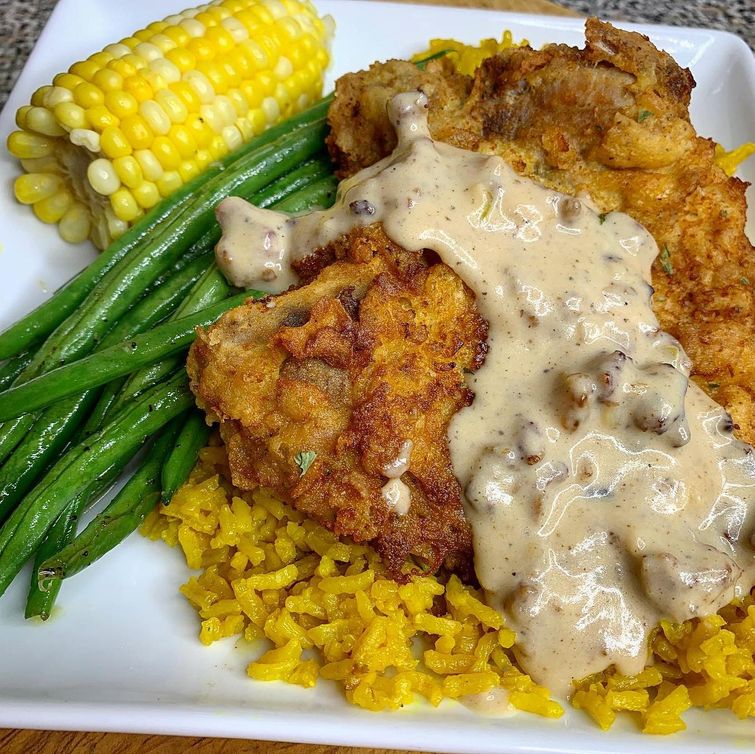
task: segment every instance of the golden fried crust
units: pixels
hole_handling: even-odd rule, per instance
[[[755,308],[755,255],[744,231],[746,217],[745,182],[727,177],[714,161],[714,142],[697,136],[689,120],[688,106],[694,82],[691,75],[641,35],[616,29],[592,18],[587,22],[585,49],[552,44],[539,51],[526,48],[511,49],[487,60],[475,75],[468,98],[430,98],[430,129],[436,139],[447,140],[449,121],[454,123],[453,142],[460,146],[501,155],[518,171],[549,187],[570,194],[589,193],[601,212],[626,211],[653,234],[663,254],[653,268],[654,307],[663,327],[679,339],[693,360],[695,379],[733,414],[743,440],[755,441]],[[389,97],[397,91],[378,65],[365,72],[348,76],[348,86],[339,90],[329,116],[334,131],[330,144],[351,145],[350,152],[331,151],[345,176],[385,155],[387,151],[364,150],[357,138],[344,132],[363,127],[345,120],[343,110],[354,110],[377,78],[382,102],[371,102],[370,113],[382,112]],[[435,79],[447,76],[447,67],[430,64],[426,75],[434,77],[436,92],[444,92]],[[389,126],[382,115],[374,122],[379,130]],[[454,74],[455,93],[465,90]],[[340,91],[348,92],[347,102],[339,101]]]
[[[472,293],[446,265],[425,263],[421,255],[405,251],[388,240],[379,225],[354,231],[318,256],[331,262],[301,287],[264,302],[253,302],[228,312],[212,327],[200,331],[187,360],[192,389],[211,421],[218,421],[227,448],[233,483],[245,490],[264,485],[341,536],[374,543],[388,569],[399,578],[409,557],[433,572],[443,563],[467,575],[471,573],[471,536],[463,515],[460,487],[452,471],[446,437],[449,419],[473,398],[464,383],[464,372],[478,367],[484,358],[487,327],[477,312]],[[412,495],[408,514],[401,516],[389,508],[382,495],[385,466],[398,457],[405,440],[413,441],[409,471],[402,476]],[[318,455],[303,475],[295,457],[304,450]]]
[[[330,152],[337,166],[336,175],[340,178],[350,175],[393,151],[397,141],[395,132],[388,118],[386,104],[389,98],[398,91],[423,90],[433,104],[429,117],[434,133],[442,133],[442,140],[455,144],[455,116],[471,90],[471,79],[456,73],[449,61],[440,60],[431,62],[424,71],[407,61],[393,60],[383,64],[375,64],[365,73],[346,74],[336,81],[336,107],[331,108],[329,118],[332,128],[327,140]]]

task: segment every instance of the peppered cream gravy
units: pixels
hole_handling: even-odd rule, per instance
[[[432,249],[469,284],[489,325],[489,352],[484,366],[469,378],[475,402],[455,415],[448,436],[455,473],[465,493],[467,517],[473,530],[476,572],[489,601],[517,632],[518,657],[526,670],[557,693],[568,694],[571,680],[616,665],[624,674],[640,671],[647,659],[647,635],[661,618],[682,619],[713,613],[754,583],[755,459],[751,447],[733,438],[731,418],[689,379],[689,362],[679,342],[661,330],[651,308],[650,268],[658,248],[646,230],[624,214],[599,215],[578,199],[556,193],[516,174],[501,158],[458,149],[432,140],[427,128],[425,95],[415,92],[396,96],[389,109],[399,142],[393,154],[341,184],[334,208],[294,218],[255,208],[239,199],[225,199],[218,212],[225,233],[216,253],[221,267],[233,284],[281,291],[296,279],[289,264],[354,227],[381,222],[388,236],[408,250]]]

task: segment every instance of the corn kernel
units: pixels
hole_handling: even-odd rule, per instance
[[[90,184],[95,191],[104,196],[109,196],[119,189],[121,184],[118,175],[112,162],[104,158],[99,158],[91,161],[87,168],[87,177]]]
[[[42,199],[49,197],[61,190],[63,186],[61,178],[55,174],[45,173],[31,173],[19,176],[14,183],[14,193],[18,201],[24,204],[32,204]]]
[[[73,99],[73,94],[69,89],[59,86],[54,86],[45,94],[43,106],[52,110],[58,104],[65,102],[71,102]]]
[[[88,129],[72,129],[68,137],[72,145],[83,147],[96,154],[100,152],[101,142],[100,135],[95,131]]]
[[[139,104],[134,96],[127,92],[122,91],[108,91],[105,95],[105,106],[116,116],[120,119],[134,114],[138,111]]]
[[[81,61],[76,63],[69,68],[69,72],[78,76],[87,81],[91,81],[96,73],[100,70],[101,66],[93,61]]]
[[[105,93],[110,92],[118,91],[123,89],[124,81],[123,77],[117,72],[107,68],[103,68],[96,73],[92,79],[92,83]]]
[[[227,78],[221,66],[213,61],[200,61],[197,65],[197,72],[203,74],[211,85],[215,94],[222,94],[227,90],[228,86]]]
[[[125,221],[117,217],[110,206],[105,208],[105,217],[108,233],[111,238],[116,239],[120,237],[128,228],[128,223]]]
[[[142,116],[138,114],[124,117],[120,124],[120,127],[125,137],[134,150],[150,148],[153,138],[153,133]]]
[[[200,168],[195,160],[183,160],[179,166],[178,172],[181,179],[184,184],[199,174]]]
[[[85,81],[75,87],[73,93],[75,102],[82,107],[86,109],[98,105],[104,104],[104,94],[97,86]]]
[[[141,168],[135,157],[128,155],[128,156],[116,158],[113,162],[113,166],[117,175],[122,183],[129,188],[133,189],[137,186],[144,180]]]
[[[139,111],[147,124],[154,134],[159,135],[163,135],[167,134],[171,126],[170,120],[164,110],[155,100],[142,102],[139,107]]]
[[[198,70],[193,70],[185,73],[182,78],[193,90],[202,104],[209,104],[213,102],[215,95],[215,91],[208,78]]]
[[[169,61],[162,57],[150,62],[149,66],[151,71],[160,76],[167,85],[181,80],[182,72],[179,68]]]
[[[37,158],[20,159],[21,167],[28,173],[52,173],[59,174],[62,170],[62,166],[54,155]]]
[[[149,209],[156,205],[161,199],[160,193],[155,183],[144,179],[139,186],[133,188],[132,192],[138,204],[145,209]]]
[[[163,175],[163,169],[160,163],[152,152],[148,149],[142,149],[134,152],[135,157],[139,163],[145,179],[155,182],[159,180]]]
[[[109,126],[103,130],[101,137],[101,149],[104,154],[112,159],[125,156],[131,154],[132,148],[122,132],[119,128],[113,126]]]
[[[181,157],[175,145],[165,136],[158,136],[154,139],[151,150],[165,170],[173,170],[177,169],[181,161]]]
[[[58,231],[62,239],[69,243],[80,243],[86,240],[90,234],[91,223],[89,210],[82,203],[76,202],[64,213],[58,224]]]
[[[115,43],[107,45],[104,49],[104,51],[109,53],[112,57],[110,61],[119,59],[131,52],[131,48],[122,42],[120,43]]]
[[[86,109],[86,120],[93,130],[104,131],[105,128],[119,126],[119,120],[108,108],[103,105],[97,105]]]
[[[191,38],[187,32],[182,28],[178,26],[169,26],[168,28],[164,29],[162,33],[166,35],[170,39],[178,46],[185,47]]]
[[[23,131],[15,131],[10,134],[7,141],[7,146],[10,153],[17,158],[36,158],[48,156],[53,153],[53,140],[48,137]]]
[[[188,116],[188,111],[181,98],[174,93],[169,89],[163,89],[156,93],[155,99],[171,122],[175,124],[179,124],[184,122]]]
[[[190,159],[195,155],[197,148],[197,144],[193,137],[191,130],[185,126],[181,125],[173,125],[169,133],[168,137],[173,143],[178,151],[181,158],[185,160]]]
[[[106,66],[108,62],[113,59],[114,56],[106,50],[102,50],[102,51],[94,53],[87,58],[87,61],[91,62],[100,67]],[[97,73],[95,73],[93,78],[96,77]]]
[[[165,171],[159,179],[157,179],[156,184],[161,196],[166,197],[182,185],[182,181],[178,172],[173,170],[169,171]]]
[[[149,62],[162,58],[162,52],[159,47],[146,41],[144,41],[135,46],[133,52]],[[145,37],[150,38],[151,36],[148,32]]]
[[[222,137],[229,151],[232,151],[240,147],[243,142],[243,137],[240,130],[235,125],[230,125],[223,128],[222,133]]]
[[[47,136],[54,137],[64,135],[66,132],[57,122],[52,112],[45,107],[37,106],[33,106],[25,115],[26,129]]]
[[[42,222],[49,223],[57,223],[73,203],[73,195],[65,189],[57,192],[34,203],[33,208],[35,214]]]
[[[82,83],[83,79],[80,77],[70,73],[60,73],[55,76],[52,83],[57,87],[62,87],[67,89],[72,92],[78,84]]]
[[[198,38],[197,39],[193,39],[187,44],[186,49],[188,53],[192,55],[195,60],[195,67],[201,62],[209,62],[216,56],[216,47],[206,39]]]
[[[153,98],[154,94],[152,87],[143,76],[138,74],[124,78],[124,90],[133,95],[138,102],[143,102]]]
[[[141,210],[132,193],[127,189],[122,187],[112,194],[110,197],[111,206],[117,218],[127,223],[132,222],[141,214]]]

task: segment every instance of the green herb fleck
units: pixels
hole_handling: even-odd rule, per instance
[[[665,244],[660,255],[660,263],[662,268],[667,275],[673,275],[674,271],[674,268],[670,260],[670,252],[667,246]]]
[[[743,285],[747,286],[751,286],[751,281],[746,276],[742,276],[741,278],[740,276],[740,281]]]
[[[601,213],[598,215],[599,223],[602,225],[605,221],[607,217],[608,213]]]
[[[650,111],[646,110],[641,110],[638,115],[637,117],[637,121],[641,123],[642,122],[653,115],[654,114]]]
[[[294,459],[300,470],[300,477],[303,477],[317,457],[317,453],[313,451],[303,451],[298,453],[297,453]]]
[[[728,210],[724,208],[719,211],[719,216],[722,218],[727,218],[729,214]]]
[[[714,382],[710,382],[708,383],[707,384],[708,388],[714,390],[719,388],[721,384]]]

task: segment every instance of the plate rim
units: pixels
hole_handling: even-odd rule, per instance
[[[642,739],[644,749],[654,750],[650,740],[633,735],[622,744],[613,736],[605,738],[601,731],[576,731],[545,721],[540,725],[547,748],[539,747],[539,741],[514,744],[504,741],[497,745],[488,739],[470,744],[452,743],[444,736],[444,725],[416,746],[408,745],[402,734],[413,727],[410,715],[400,714],[392,718],[366,713],[365,720],[383,721],[390,719],[397,725],[384,725],[385,737],[375,738],[373,724],[361,726],[359,718],[348,719],[340,729],[335,729],[332,717],[317,711],[288,710],[283,713],[266,713],[271,719],[239,720],[224,712],[222,705],[169,703],[159,707],[149,703],[109,703],[14,699],[0,695],[0,727],[52,730],[84,730],[91,731],[246,738],[251,735],[260,740],[295,741],[303,743],[363,746],[399,746],[404,749],[423,750],[429,744],[434,751],[477,752],[507,751],[513,754],[528,752],[579,752],[583,754],[601,754],[605,752],[634,752]],[[431,6],[411,3],[356,0],[337,0],[338,5],[390,6],[396,11],[408,8],[421,9],[428,13],[438,9],[454,14],[487,14],[497,19],[555,29],[582,30],[586,16],[575,17],[513,12],[490,9]],[[646,34],[690,35],[698,39],[706,35],[726,44],[735,56],[747,52],[749,85],[755,95],[755,58],[746,42],[733,32],[705,28],[611,21],[617,27]],[[53,34],[59,19],[69,13],[76,0],[60,0],[51,14],[9,94],[1,114],[15,102],[28,70],[34,67],[39,50]],[[663,740],[663,751],[708,751],[705,740],[698,742],[687,735]],[[576,732],[576,736],[565,744],[557,740]],[[288,730],[286,723],[306,723]],[[500,729],[498,736],[506,737],[505,729]],[[336,0],[322,4],[335,6]],[[228,706],[228,713],[239,708]],[[337,715],[339,709],[327,711]]]

